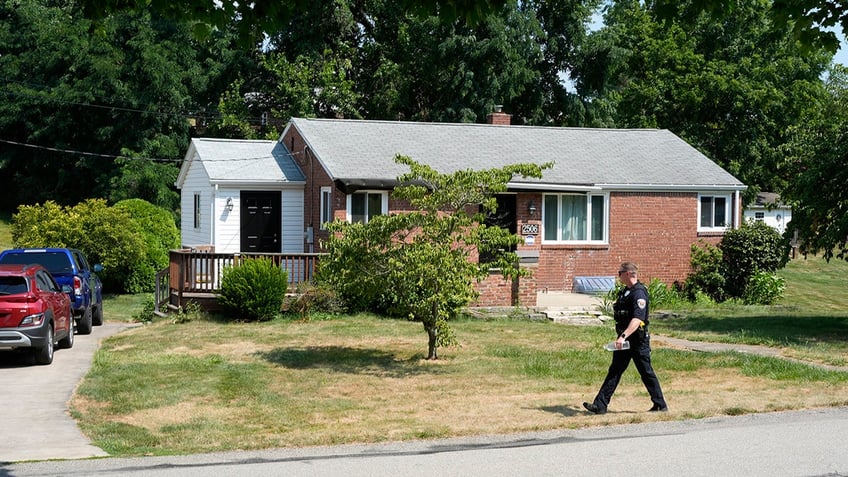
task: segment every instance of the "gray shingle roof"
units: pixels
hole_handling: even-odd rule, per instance
[[[360,180],[391,180],[408,171],[406,167],[393,162],[394,154],[404,154],[445,174],[461,169],[488,169],[516,163],[536,163],[555,162],[554,167],[545,171],[541,180],[516,178],[513,183],[531,183],[555,185],[662,188],[675,187],[745,189],[741,182],[694,148],[668,130],[644,129],[605,129],[503,126],[480,124],[430,123],[313,119],[292,118],[291,125],[301,132],[312,152],[323,164],[333,179],[349,182]]]
[[[211,181],[216,182],[228,181],[235,182],[260,182],[265,183],[288,182],[300,182],[305,181],[305,177],[287,150],[278,141],[262,140],[233,140],[227,139],[193,138],[192,142]]]

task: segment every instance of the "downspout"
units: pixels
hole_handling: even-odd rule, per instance
[[[735,194],[734,226],[734,229],[738,229],[741,224],[741,213],[742,209],[741,198],[740,190],[736,190],[734,194]]]
[[[309,161],[309,175],[307,182],[309,183],[308,198],[305,202],[305,207],[308,207],[308,224],[305,233],[305,240],[308,246],[308,253],[314,253],[314,235],[313,223],[314,203],[315,199],[314,194],[314,184],[315,180],[314,175],[314,158],[310,158],[309,149],[309,145],[304,145],[303,152],[304,161]],[[304,194],[306,194],[307,190],[304,190]]]
[[[216,183],[214,186],[210,207],[210,233],[211,235],[209,244],[214,246],[216,245],[215,236],[215,223],[216,219],[215,214],[215,206],[219,185]]]

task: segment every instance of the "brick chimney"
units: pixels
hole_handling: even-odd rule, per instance
[[[507,126],[511,124],[511,115],[502,112],[503,105],[495,105],[494,111],[487,116],[487,123],[494,125],[507,125]]]

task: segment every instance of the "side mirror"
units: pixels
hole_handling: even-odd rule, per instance
[[[101,264],[97,263],[99,264],[94,264],[92,268],[95,273],[99,273],[102,272],[103,268]]]
[[[73,292],[73,290],[71,286],[69,285],[62,285],[61,290],[62,288],[62,292],[69,294]]]

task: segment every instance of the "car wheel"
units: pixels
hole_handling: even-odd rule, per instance
[[[102,303],[98,305],[97,305],[94,310],[92,322],[94,326],[101,326],[103,323],[103,316]]]
[[[84,310],[82,317],[81,317],[77,326],[78,332],[83,335],[89,335],[92,331],[92,311],[90,306]]]
[[[34,355],[36,363],[40,365],[48,365],[52,363],[54,351],[54,332],[52,324],[49,324],[45,344],[40,348],[35,349]]]
[[[70,314],[69,325],[69,329],[68,336],[59,341],[59,347],[64,349],[68,349],[72,348],[74,343],[75,325],[75,321]]]

